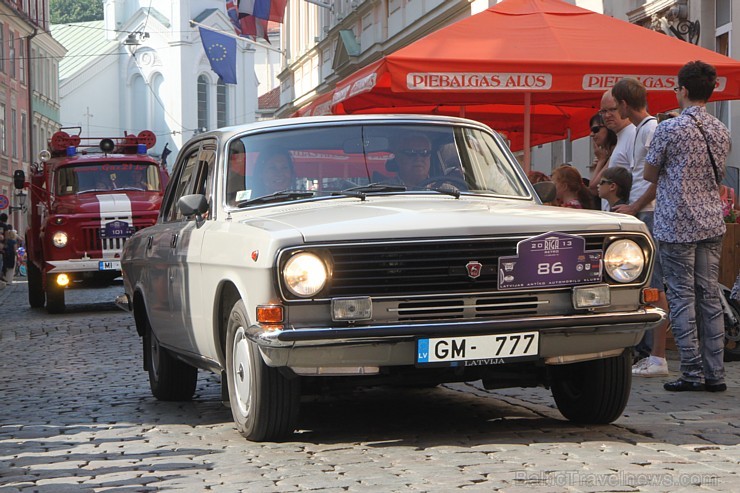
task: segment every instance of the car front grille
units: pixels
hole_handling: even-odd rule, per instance
[[[501,238],[427,240],[320,245],[289,249],[282,252],[279,261],[280,268],[292,254],[298,251],[314,251],[324,258],[330,258],[331,278],[329,285],[317,298],[326,299],[341,297],[366,296],[377,298],[397,298],[445,294],[481,294],[498,292],[498,259],[503,256],[513,256],[517,254],[517,244],[527,237],[515,238]],[[604,234],[586,233],[581,235],[586,241],[585,250],[604,250],[606,245],[615,238],[629,237],[638,242],[649,256],[653,253],[647,238],[641,234]],[[480,275],[475,278],[469,274],[467,265],[472,262],[480,264]],[[482,301],[478,311],[494,311],[500,308],[486,306]],[[298,299],[283,288],[282,293],[287,300]],[[423,303],[418,306],[408,305],[415,310],[423,311]],[[456,309],[450,305],[449,315],[453,315]],[[644,281],[644,274],[635,282],[640,283]]]

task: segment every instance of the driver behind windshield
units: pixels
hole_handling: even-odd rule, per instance
[[[252,188],[254,192],[251,197],[257,197],[271,194],[280,191],[295,189],[295,171],[293,161],[290,153],[286,150],[278,149],[260,152],[257,160],[253,179],[254,181]]]
[[[401,136],[394,154],[397,167],[397,173],[400,183],[405,185],[410,188],[414,188],[429,178],[431,158],[431,143],[428,137],[422,133],[412,132]]]

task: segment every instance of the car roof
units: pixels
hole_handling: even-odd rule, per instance
[[[271,130],[295,127],[303,127],[309,124],[323,125],[321,124],[354,123],[422,123],[430,124],[471,125],[491,131],[489,127],[477,121],[455,117],[428,115],[404,114],[383,114],[379,115],[343,115],[285,118],[272,120],[268,120],[245,124],[225,127],[199,134],[201,138],[215,137],[221,140],[227,140],[236,135],[252,131]]]

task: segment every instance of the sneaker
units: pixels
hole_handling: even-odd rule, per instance
[[[646,358],[639,363],[646,362],[641,366],[633,365],[632,372],[633,376],[646,377],[661,377],[669,375],[667,361],[664,360],[658,363],[657,363],[650,358]]]
[[[649,359],[649,357],[648,357],[637,360],[633,365],[632,368],[632,373],[635,374],[635,372],[642,369],[646,366],[647,366]]]

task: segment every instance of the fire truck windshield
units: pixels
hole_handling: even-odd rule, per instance
[[[121,190],[159,191],[161,187],[158,166],[138,163],[97,163],[76,166],[74,165],[62,167],[56,171],[55,184],[56,195],[69,195],[81,193]]]

